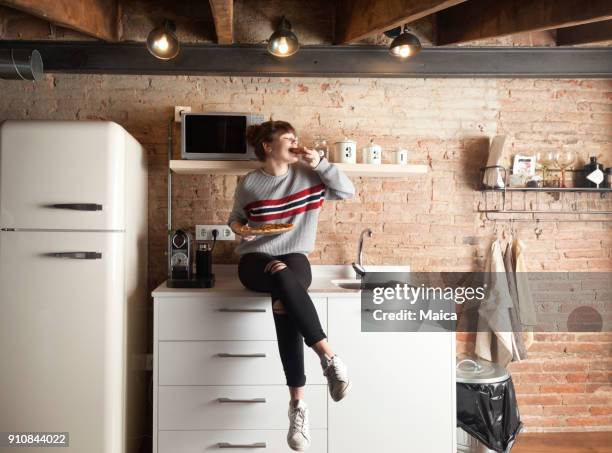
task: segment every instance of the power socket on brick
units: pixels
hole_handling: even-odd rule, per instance
[[[229,226],[225,225],[196,225],[195,229],[196,235],[196,241],[213,240],[213,230],[218,230],[217,241],[226,240],[235,240],[235,235]]]

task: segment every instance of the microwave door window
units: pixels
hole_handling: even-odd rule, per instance
[[[242,116],[204,115],[191,115],[186,118],[185,150],[187,154],[206,154],[229,155],[234,154],[245,155],[247,151],[246,136],[246,118]]]

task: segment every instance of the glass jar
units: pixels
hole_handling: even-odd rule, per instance
[[[326,139],[321,137],[316,137],[313,143],[313,149],[314,149],[318,152],[320,157],[329,160],[329,149],[328,144]]]

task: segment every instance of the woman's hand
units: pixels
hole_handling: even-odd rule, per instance
[[[319,163],[321,159],[321,158],[317,150],[311,149],[304,147],[303,150],[304,150],[302,156],[303,160],[312,168],[314,169]]]
[[[242,238],[243,240],[248,241],[254,240],[257,237],[254,235],[245,235],[243,229],[245,225],[242,224],[236,221],[231,224],[230,227],[234,233]]]

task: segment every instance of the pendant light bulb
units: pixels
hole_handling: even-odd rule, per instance
[[[289,43],[288,43],[286,38],[282,36],[279,40],[278,47],[278,52],[284,55],[286,55],[289,51]]]
[[[278,27],[270,37],[268,41],[267,51],[271,54],[278,57],[287,57],[295,54],[298,50],[300,45],[297,37],[291,30],[291,23],[283,16]]]
[[[147,38],[147,47],[150,53],[157,58],[167,60],[174,58],[179,53],[180,47],[179,41],[175,34],[176,28],[175,24],[171,21],[165,20],[163,25],[155,28],[150,32]]]
[[[389,48],[390,54],[401,59],[406,59],[412,57],[420,52],[422,47],[418,38],[414,35],[408,32],[405,27],[402,31],[392,42]]]

